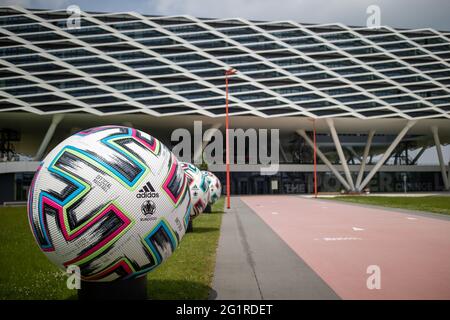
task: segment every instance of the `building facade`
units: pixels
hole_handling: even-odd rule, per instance
[[[34,10],[17,7],[2,7],[0,11],[0,185],[3,191],[0,202],[25,200],[28,186],[37,164],[50,148],[77,130],[104,124],[124,124],[148,131],[170,146],[171,131],[182,126],[191,130],[193,120],[201,120],[205,127],[223,128],[225,109],[225,71],[234,67],[238,72],[230,78],[229,105],[232,127],[237,128],[274,128],[280,130],[280,171],[273,176],[261,176],[257,165],[234,167],[232,190],[236,193],[312,193],[313,131],[316,130],[319,186],[320,192],[361,191],[368,188],[372,191],[439,191],[449,190],[449,172],[442,146],[450,142],[450,33],[430,29],[404,30],[382,27],[374,29],[333,24],[313,25],[287,21],[250,21],[243,19],[208,19],[185,16],[145,16],[138,13],[98,13]],[[436,148],[435,163],[420,165],[421,155],[430,147]],[[221,176],[225,166],[218,165],[213,168]]]

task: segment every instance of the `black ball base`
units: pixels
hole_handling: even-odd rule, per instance
[[[79,300],[147,300],[147,282],[146,275],[138,278],[126,280],[121,280],[110,282],[93,282],[81,281],[81,289],[78,290],[78,296]]]
[[[186,230],[187,234],[189,232],[193,232],[193,227],[192,220],[189,220],[189,222]]]
[[[205,209],[204,212],[207,213],[211,213],[212,212],[212,208],[211,204],[208,203],[208,204]]]

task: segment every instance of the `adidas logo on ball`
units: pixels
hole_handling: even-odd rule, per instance
[[[139,190],[140,191],[136,194],[136,198],[157,198],[159,197],[159,193],[157,192],[155,192],[155,190],[149,181],[143,187],[143,188]]]

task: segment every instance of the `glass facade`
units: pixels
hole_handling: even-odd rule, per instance
[[[32,181],[34,174],[32,173],[17,173],[16,172],[14,181],[15,185],[15,201],[26,201],[28,198],[28,191]]]
[[[189,115],[213,117],[225,116],[225,95],[224,72],[232,67],[238,71],[233,77],[229,87],[230,111],[231,116],[327,118],[384,119],[450,119],[450,33],[431,29],[399,30],[383,27],[376,29],[338,25],[315,25],[292,22],[250,21],[243,19],[202,19],[186,16],[172,17],[146,16],[135,13],[80,13],[79,25],[71,26],[66,10],[52,11],[5,7],[0,9],[0,112],[31,113],[41,115],[63,113],[105,116],[128,114],[142,114],[156,117]],[[310,170],[305,172],[281,172],[274,176],[260,176],[259,172],[233,173],[234,193],[311,193],[312,174]],[[440,171],[414,172],[393,172],[381,171],[375,175],[369,186],[372,191],[414,191],[438,191],[443,189]],[[313,161],[311,148],[298,135],[281,140],[285,156],[279,158],[282,164],[310,165]],[[361,164],[355,154],[361,155],[367,137],[365,132],[361,134],[343,134],[339,136],[350,165]],[[407,134],[386,165],[414,165],[408,151],[421,147],[416,136]],[[319,192],[339,192],[343,187],[330,172],[318,172]],[[7,184],[14,180],[15,200],[24,200],[30,180],[29,174],[17,174],[12,178],[8,175]],[[340,164],[330,135],[321,133],[317,136],[319,147],[335,166]],[[392,142],[395,136],[377,132],[374,138],[375,149],[368,165]],[[278,181],[279,190],[271,190],[273,180]]]
[[[203,19],[186,16],[174,17],[145,16],[134,13],[81,13],[78,26],[71,26],[66,11],[48,11],[6,7],[0,9],[0,91],[0,111],[23,111],[37,113],[85,112],[98,115],[141,113],[159,116],[183,114],[199,114],[216,117],[224,114],[224,71],[233,66],[239,71],[233,78],[230,90],[230,114],[268,117],[283,116],[380,118],[385,117],[406,118],[450,118],[450,33],[430,29],[412,30],[397,30],[389,28],[371,29],[338,25],[315,26],[291,22]]]
[[[314,193],[313,172],[280,172],[272,176],[263,176],[258,172],[231,172],[231,194],[309,194]],[[440,172],[378,172],[365,189],[371,192],[383,192],[387,193],[394,192],[428,192],[445,191]],[[318,192],[323,193],[338,193],[346,190],[331,172],[317,172],[317,180]],[[216,173],[224,186],[226,181],[225,173],[220,172]],[[278,189],[272,189],[272,181],[277,181]]]

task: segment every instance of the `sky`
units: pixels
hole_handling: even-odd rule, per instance
[[[125,0],[106,0],[101,1],[95,0],[0,0],[0,5],[18,5],[28,8],[55,9],[63,9],[72,4],[78,5],[84,11],[116,12],[121,11],[135,11],[143,14],[166,15],[174,15],[189,14],[197,17],[218,18],[240,17],[257,20],[292,20],[305,23],[333,23],[338,22],[354,26],[366,25],[367,15],[366,10],[369,5],[378,5],[381,10],[381,24],[399,28],[413,28],[430,27],[440,30],[450,30],[450,0],[444,0]]]
[[[135,11],[143,14],[156,15],[181,15],[186,14],[198,17],[213,18],[227,18],[238,17],[256,20],[292,20],[303,23],[316,23],[321,24],[338,22],[352,26],[359,26],[366,25],[368,5],[378,5],[381,13],[381,25],[386,25],[396,28],[424,28],[429,27],[443,31],[450,31],[450,0],[125,0],[22,0],[0,0],[0,5],[17,5],[27,8],[52,9],[64,9],[71,5],[78,5],[82,11],[113,12]],[[424,153],[420,162],[422,164],[437,164],[436,148],[432,147]],[[447,164],[450,160],[450,144],[444,148],[444,159]]]

